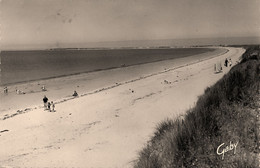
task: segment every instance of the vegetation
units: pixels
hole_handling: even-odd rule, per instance
[[[140,152],[139,157],[135,165],[136,168],[165,168],[196,167],[200,168],[217,167],[233,168],[234,167],[248,168],[259,167],[259,160],[258,155],[259,151],[258,144],[258,131],[259,127],[257,118],[260,100],[259,92],[260,86],[260,69],[259,46],[246,46],[246,51],[242,57],[242,61],[231,69],[229,73],[226,75],[213,86],[206,89],[204,95],[200,96],[194,108],[189,110],[183,119],[178,119],[174,120],[168,119],[159,124],[153,136],[144,149]],[[226,143],[221,148],[220,152],[232,143],[233,144],[238,143],[235,152],[234,145],[232,150],[225,152],[224,156],[216,154],[218,148],[222,143]]]

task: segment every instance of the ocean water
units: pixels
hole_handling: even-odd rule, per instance
[[[43,50],[21,51],[2,51],[0,54],[1,62],[0,66],[1,70],[1,79],[0,84],[1,86],[23,82],[65,76],[74,74],[90,72],[109,69],[146,63],[189,56],[212,51],[215,49],[203,48],[164,48],[162,49],[124,49],[82,50]]]

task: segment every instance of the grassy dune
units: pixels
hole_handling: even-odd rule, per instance
[[[139,157],[135,165],[136,168],[146,168],[169,167],[173,168],[188,167],[197,167],[201,168],[216,167],[239,167],[243,168],[250,167],[259,167],[259,162],[258,155],[259,151],[258,144],[259,140],[258,133],[259,126],[257,117],[260,100],[259,92],[260,86],[260,60],[258,52],[260,52],[259,46],[246,46],[247,51],[243,54],[241,63],[234,66],[227,75],[226,75],[213,86],[206,89],[204,95],[200,96],[194,108],[188,111],[184,118],[180,118],[175,120],[167,119],[159,124],[153,136],[144,149],[140,152]]]

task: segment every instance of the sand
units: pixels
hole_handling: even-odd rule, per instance
[[[148,76],[152,74],[156,74],[159,72],[163,72],[170,68],[174,68],[191,63],[195,61],[199,61],[208,57],[224,53],[226,52],[226,49],[219,49],[215,51],[207,53],[200,54],[190,57],[186,57],[179,59],[169,60],[146,64],[121,68],[113,69],[109,70],[90,73],[84,73],[79,75],[69,76],[61,78],[57,78],[46,80],[42,80],[30,82],[8,86],[9,91],[7,95],[3,93],[3,88],[0,87],[0,100],[1,98],[0,114],[8,114],[12,110],[23,110],[29,107],[38,107],[39,104],[42,104],[42,98],[45,94],[51,100],[57,101],[62,100],[71,96],[75,90],[80,94],[85,94],[93,91],[112,86],[129,81],[138,79],[140,77]],[[25,95],[17,95],[15,92],[16,89],[20,90],[26,93]],[[42,92],[41,88],[44,84],[45,88],[46,86],[47,92]]]
[[[212,59],[201,60],[206,56],[198,55],[196,60],[190,58],[168,61],[163,61],[155,63],[88,74],[84,74],[45,81],[39,81],[12,86],[10,86],[10,93],[3,98],[5,105],[1,104],[0,123],[0,166],[39,167],[132,167],[139,152],[153,134],[155,128],[159,122],[166,118],[175,118],[184,114],[187,109],[193,107],[199,95],[203,94],[205,88],[213,84],[229,71],[230,67],[224,68],[222,73],[214,73],[214,63],[224,63],[225,58],[231,58],[234,65],[245,50],[240,48],[227,48],[228,52],[222,48],[210,54]],[[44,94],[56,102],[56,112],[45,111],[42,107],[42,98]],[[13,92],[17,87],[27,93],[23,95],[17,95]],[[80,96],[76,98],[71,97],[73,90],[77,90]],[[48,92],[41,92],[40,87],[44,84],[47,88]]]

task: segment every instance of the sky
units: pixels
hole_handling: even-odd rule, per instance
[[[0,0],[0,39],[1,41],[0,46],[2,49],[23,47],[36,48],[40,46],[44,48],[68,46],[72,47],[89,42],[118,41],[139,40],[170,39],[204,38],[227,37],[251,37],[260,36],[260,0],[83,0]]]

